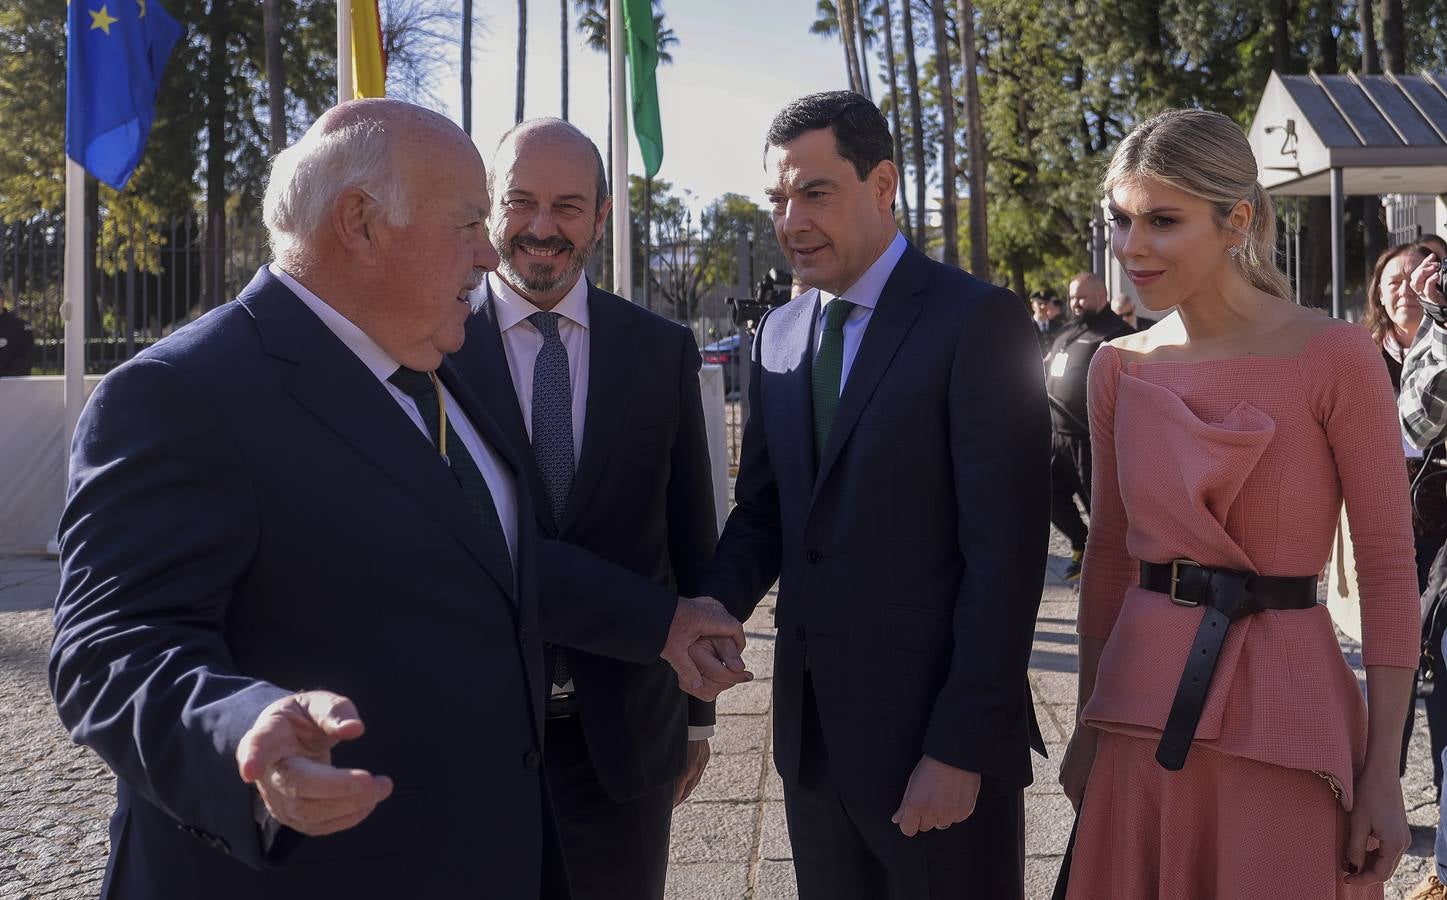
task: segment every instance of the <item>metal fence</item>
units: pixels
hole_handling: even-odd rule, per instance
[[[104,221],[87,264],[90,276],[85,307],[87,317],[86,370],[90,374],[105,373],[181,326],[237,294],[270,256],[264,229],[257,223],[239,218],[227,222],[225,247],[217,253],[206,249],[206,223],[202,217],[192,214],[149,225],[120,228]],[[62,317],[65,230],[63,218],[38,217],[27,222],[0,224],[0,293],[10,308],[33,327],[36,346],[33,374],[60,374],[63,367],[64,323]]]
[[[103,221],[88,264],[86,367],[89,374],[104,374],[210,309],[235,297],[270,256],[264,229],[259,222],[243,219],[228,220],[224,250],[215,253],[207,249],[205,217],[190,214],[147,226],[122,229]],[[33,326],[36,346],[33,375],[63,373],[64,322],[62,318],[65,229],[62,217],[40,216],[27,222],[0,224],[0,295],[15,313]],[[725,298],[751,295],[760,279],[771,268],[787,266],[766,212],[739,231],[737,283],[715,286],[696,302],[690,326],[707,361],[725,368],[727,444],[731,464],[737,464],[745,412],[742,391],[748,341],[741,337]]]

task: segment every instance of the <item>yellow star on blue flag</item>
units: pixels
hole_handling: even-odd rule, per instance
[[[91,29],[99,29],[104,31],[108,36],[110,33],[110,26],[120,20],[118,20],[108,14],[107,7],[103,5],[98,11],[89,12],[92,20]]]
[[[119,190],[123,188],[140,161],[154,116],[156,93],[170,53],[185,31],[156,0],[75,0],[68,4],[66,153],[98,179]]]

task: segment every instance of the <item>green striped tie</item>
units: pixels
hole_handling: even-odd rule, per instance
[[[831,430],[840,396],[843,355],[843,324],[856,305],[840,297],[825,304],[823,332],[812,370],[813,421],[815,441],[815,461],[819,461]]]

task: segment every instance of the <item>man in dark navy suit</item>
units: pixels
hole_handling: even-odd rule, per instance
[[[76,740],[93,748],[119,775],[104,898],[159,900],[349,897],[566,897],[542,765],[545,639],[643,664],[663,655],[676,664],[682,684],[710,699],[727,681],[743,679],[740,628],[711,600],[690,600],[567,544],[539,539],[523,462],[445,355],[461,347],[472,292],[498,259],[487,238],[485,170],[471,141],[444,117],[395,101],[373,100],[335,107],[275,162],[264,209],[276,257],[240,296],[110,374],[94,393],[76,433],[61,539],[62,574],[49,676],[60,714]],[[707,683],[687,657],[701,635],[719,635],[694,653],[713,676]]]
[[[534,497],[539,533],[576,545],[664,586],[685,593],[697,586],[719,536],[698,380],[699,354],[691,331],[592,285],[581,274],[611,212],[603,160],[589,138],[563,120],[543,119],[521,124],[503,137],[489,171],[493,206],[489,228],[502,262],[487,279],[483,313],[469,320],[467,340],[453,361],[493,415],[522,463]],[[706,767],[714,721],[713,704],[686,698],[666,662],[637,664],[570,647],[553,649],[545,738],[545,762],[574,900],[647,900],[664,896],[672,808],[686,797]]]
[[[848,91],[802,97],[779,113],[768,133],[766,159],[776,235],[800,279],[816,288],[763,317],[753,346],[749,421],[745,427],[735,501],[704,586],[742,620],[779,578],[774,696],[774,759],[781,775],[800,896],[806,900],[969,898],[1007,900],[1023,896],[1023,788],[1031,781],[1030,745],[1041,747],[1026,677],[1048,540],[1049,425],[1035,330],[1017,296],[927,258],[899,233],[891,210],[899,183],[886,121],[870,101]]]

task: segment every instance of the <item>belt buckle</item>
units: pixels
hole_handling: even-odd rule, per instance
[[[1204,568],[1201,564],[1187,558],[1178,558],[1171,561],[1171,573],[1169,598],[1174,605],[1190,608],[1200,607],[1200,602],[1182,599],[1176,595],[1180,582],[1180,567],[1184,565],[1197,568]]]

